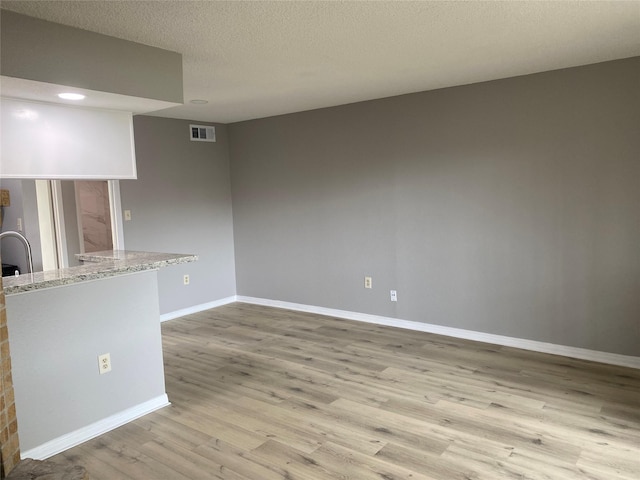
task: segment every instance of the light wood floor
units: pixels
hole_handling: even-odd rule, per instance
[[[172,405],[52,458],[61,461],[69,459],[86,467],[92,480],[137,479],[245,479],[258,480],[281,479],[413,479],[464,480],[495,479],[640,479],[640,371],[409,331],[245,304],[234,304],[164,323],[163,334],[167,391]]]

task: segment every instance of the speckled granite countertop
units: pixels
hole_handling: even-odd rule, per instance
[[[170,265],[194,262],[198,259],[197,255],[130,251],[118,250],[120,251],[106,251],[77,255],[78,260],[85,261],[84,265],[56,270],[13,276],[3,277],[4,294],[8,295],[93,280],[142,271],[153,270]]]

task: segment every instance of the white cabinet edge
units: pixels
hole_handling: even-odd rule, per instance
[[[131,112],[73,106],[2,97],[0,101],[0,108],[2,115],[2,164],[0,168],[0,178],[35,179],[137,179],[133,122],[133,116]]]

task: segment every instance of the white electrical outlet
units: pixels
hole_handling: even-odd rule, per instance
[[[131,211],[129,210],[124,210],[124,220],[127,221],[131,221],[132,217],[131,216]]]
[[[184,285],[189,285],[190,283],[190,278],[188,274],[186,275],[184,275],[183,280]]]
[[[373,288],[372,287],[372,277],[366,276],[364,279],[364,288],[369,289]]]
[[[98,356],[99,370],[100,374],[104,374],[111,371],[111,366],[110,353],[105,353],[107,354],[100,355]]]
[[[390,298],[392,302],[397,302],[397,292],[395,290],[391,290],[390,293]]]
[[[17,218],[17,228],[18,232],[22,232],[23,230],[23,222],[22,218]]]

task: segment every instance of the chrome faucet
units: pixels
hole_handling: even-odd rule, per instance
[[[18,232],[14,231],[8,231],[0,233],[0,240],[6,237],[14,237],[19,239],[23,244],[25,248],[25,251],[28,264],[29,272],[27,273],[33,273],[33,264],[31,247],[28,241],[25,236]]]

